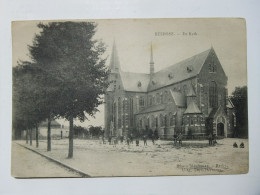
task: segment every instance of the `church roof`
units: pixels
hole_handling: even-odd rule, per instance
[[[201,114],[201,112],[197,105],[194,101],[191,101],[188,106],[184,113],[185,114]]]
[[[154,79],[156,84],[154,85],[150,85],[150,86],[149,90],[153,90],[169,85],[188,79],[193,77],[197,75],[200,71],[209,53],[209,52],[214,49],[212,48],[193,56],[173,65],[155,73],[153,79],[153,81]]]
[[[149,74],[142,73],[138,73],[126,72],[120,71],[121,78],[123,83],[124,90],[127,91],[143,92],[147,92],[147,88],[149,83],[150,78]]]
[[[154,105],[146,108],[138,113],[139,114],[149,113],[158,111],[165,110],[166,106],[167,105],[161,104],[157,105]]]
[[[228,98],[227,103],[227,108],[234,108],[234,106],[230,98]]]
[[[175,103],[178,107],[185,107],[186,103],[185,105],[185,98],[183,94],[182,93],[170,90],[171,95]]]

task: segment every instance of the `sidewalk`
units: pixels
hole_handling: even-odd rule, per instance
[[[12,143],[12,162],[11,173],[13,177],[21,178],[42,177],[82,177],[82,175],[76,172],[62,166],[61,165],[51,161],[42,156],[31,151],[15,143]]]
[[[73,159],[68,159],[68,139],[64,139],[62,140],[52,140],[52,151],[47,152],[47,141],[40,141],[39,148],[35,148],[35,141],[33,141],[33,146],[26,145],[25,140],[15,142],[19,143],[57,160],[62,163],[88,174],[92,177],[107,176],[147,176],[170,175],[187,175],[210,174],[222,174],[243,173],[247,172],[248,162],[248,144],[247,140],[243,140],[245,144],[246,148],[242,149],[238,148],[234,149],[232,146],[234,139],[228,139],[218,140],[219,144],[213,147],[209,147],[207,141],[183,141],[183,147],[173,147],[172,142],[170,141],[160,141],[160,146],[156,145],[152,145],[152,141],[148,140],[148,146],[143,147],[143,143],[141,140],[139,148],[133,144],[128,147],[125,143],[121,145],[120,143],[115,147],[112,145],[104,144],[99,144],[99,140],[74,140],[74,155]],[[203,170],[192,168],[200,165],[204,165],[210,168],[209,169]],[[236,138],[237,144],[242,141]]]

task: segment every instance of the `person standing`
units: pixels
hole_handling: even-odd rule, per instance
[[[209,144],[211,147],[212,143],[212,134],[210,133],[208,138],[209,140]]]
[[[146,145],[147,147],[147,139],[146,135],[143,136],[144,146]]]
[[[182,146],[182,133],[180,131],[178,138],[179,142],[179,146]]]
[[[155,144],[155,138],[153,133],[151,137],[153,145]]]
[[[177,134],[175,132],[173,137],[174,141],[174,144],[176,147],[177,143]]]

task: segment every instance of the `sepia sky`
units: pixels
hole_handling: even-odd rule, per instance
[[[153,48],[153,53],[155,65],[155,72],[194,55],[208,49],[213,46],[228,78],[228,90],[230,95],[236,86],[242,86],[247,85],[246,50],[246,32],[244,20],[240,19],[151,19],[135,19],[125,20],[96,20],[98,25],[95,39],[101,39],[106,44],[107,50],[103,57],[108,57],[107,66],[109,63],[109,57],[114,39],[116,42],[121,68],[124,71],[149,73],[150,47],[152,42]],[[18,60],[29,60],[27,45],[31,45],[34,37],[39,31],[36,25],[40,21],[28,21],[24,22],[15,22],[12,24],[13,46],[13,66],[16,66]],[[83,126],[94,125],[104,125],[104,106],[99,107],[100,112],[96,114],[96,119],[84,122],[84,124],[76,123]],[[158,34],[167,33],[171,35],[157,36],[154,35]],[[89,21],[95,21],[95,20],[86,20]]]

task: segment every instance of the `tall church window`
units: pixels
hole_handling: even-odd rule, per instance
[[[122,112],[121,111],[122,107],[121,104],[122,106],[121,99],[119,96],[118,101],[118,128],[121,128],[122,124]]]
[[[158,104],[162,103],[160,101],[160,94],[158,92],[156,95],[156,103]]]
[[[183,92],[185,96],[187,93],[187,86],[185,84],[183,87]]]
[[[163,94],[161,92],[160,97],[160,103],[163,103]]]
[[[149,104],[151,107],[152,103],[152,96],[149,96]]]
[[[162,114],[160,114],[160,127],[164,126],[164,119]]]
[[[152,115],[151,119],[151,123],[152,121],[151,127],[155,127],[155,120],[154,115]]]
[[[142,106],[146,105],[145,104],[144,99],[144,97],[140,97],[139,101],[139,105]]]
[[[164,117],[164,125],[165,127],[168,126],[168,118],[167,113]]]
[[[164,102],[167,103],[168,101],[168,91],[165,91],[164,94]]]
[[[217,70],[216,64],[213,57],[214,57],[214,53],[212,56],[211,62],[209,64],[209,72],[212,73],[216,72]]]
[[[143,127],[143,123],[141,118],[140,120],[140,124],[138,125],[140,125],[140,129],[144,128]]]
[[[175,118],[176,112],[175,114],[171,113],[169,114],[170,122],[170,126],[174,126],[175,124]]]
[[[210,81],[209,90],[209,103],[210,107],[214,108],[217,107],[218,102],[217,98],[218,99],[217,91],[217,87],[216,82],[212,81],[211,83]]]
[[[130,125],[132,128],[133,124],[133,118],[134,120],[133,111],[133,98],[130,98]]]
[[[114,102],[113,107],[113,120],[114,124],[114,128],[115,130],[117,125],[115,124],[117,124],[116,117],[117,111],[116,102]]]
[[[153,105],[156,104],[155,94],[152,98],[152,103]]]

